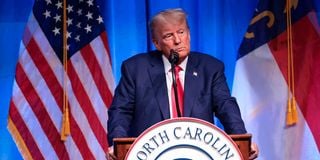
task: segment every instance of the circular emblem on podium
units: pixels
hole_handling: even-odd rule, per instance
[[[170,119],[157,123],[142,133],[134,142],[130,148],[126,156],[126,160],[221,160],[238,160],[243,159],[238,147],[228,135],[223,131],[209,122],[193,118],[177,118],[173,119]]]

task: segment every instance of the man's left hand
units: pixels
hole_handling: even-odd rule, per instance
[[[252,160],[257,158],[259,153],[259,151],[258,147],[256,143],[251,143],[249,156],[249,160]]]

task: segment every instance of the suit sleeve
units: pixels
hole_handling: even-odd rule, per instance
[[[231,97],[229,89],[227,85],[226,80],[224,73],[224,66],[221,62],[218,68],[218,72],[215,73],[212,84],[212,90],[213,98],[214,102],[213,102],[215,110],[215,114],[219,120],[220,120],[224,127],[226,133],[231,134],[241,134],[246,133],[246,131],[243,120],[242,121],[240,110],[235,98]]]
[[[134,96],[135,88],[135,84],[130,72],[129,73],[128,67],[124,62],[121,67],[121,78],[119,83],[115,91],[114,97],[110,108],[108,111],[108,139],[109,145],[113,144],[113,138],[122,137],[128,137],[128,132],[130,124],[133,114],[135,101]]]

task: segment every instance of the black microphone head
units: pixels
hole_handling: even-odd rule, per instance
[[[168,59],[171,64],[177,64],[179,60],[179,54],[172,49],[170,50],[170,54],[168,58]]]

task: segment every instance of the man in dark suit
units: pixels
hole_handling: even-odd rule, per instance
[[[227,134],[238,134],[247,133],[241,117],[240,111],[235,99],[230,94],[224,73],[224,66],[222,62],[211,56],[202,53],[190,52],[190,31],[187,22],[186,14],[180,9],[170,9],[161,12],[154,16],[150,23],[152,39],[157,51],[136,55],[123,62],[121,71],[122,75],[119,84],[116,88],[113,101],[109,110],[108,131],[108,136],[109,144],[112,144],[112,139],[116,137],[137,137],[147,128],[163,120],[175,117],[174,101],[171,97],[172,89],[171,68],[168,59],[170,53],[175,52],[179,54],[179,58],[177,63],[181,71],[177,72],[179,82],[181,83],[183,99],[181,112],[182,116],[198,118],[213,123],[214,114],[220,120]],[[257,157],[254,154],[253,158]]]

